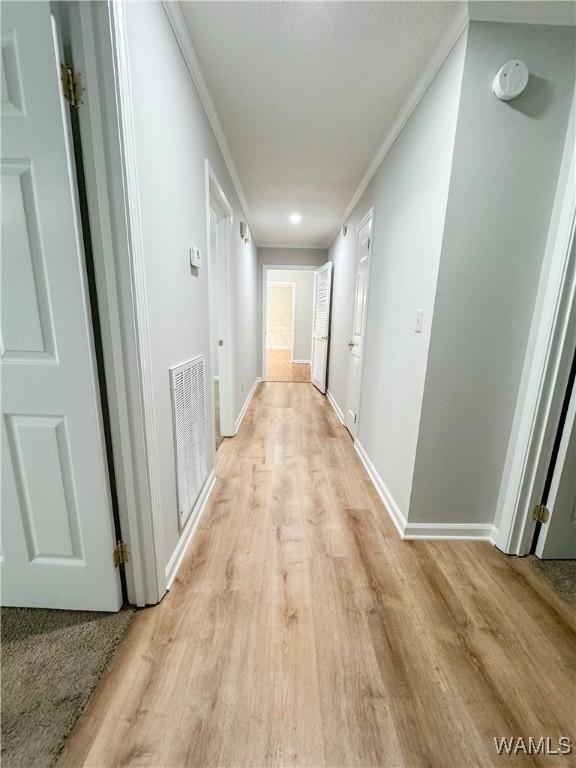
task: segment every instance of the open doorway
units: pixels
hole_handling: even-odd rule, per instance
[[[314,293],[314,270],[309,268],[296,268],[290,269],[265,269],[264,278],[264,314],[263,365],[264,379],[268,381],[310,382]]]

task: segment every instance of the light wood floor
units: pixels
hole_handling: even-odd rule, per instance
[[[310,385],[265,383],[258,388],[237,438],[225,441],[218,453],[218,483],[173,590],[159,606],[138,612],[129,633],[68,742],[59,766],[422,766],[431,767],[569,765],[569,757],[496,757],[493,736],[574,736],[576,629],[574,612],[526,560],[506,557],[487,543],[401,542],[353,449],[353,444],[323,397]]]
[[[292,363],[291,356],[291,350],[287,349],[267,349],[266,354],[266,381],[272,381],[295,382],[310,382],[310,364],[302,363]]]

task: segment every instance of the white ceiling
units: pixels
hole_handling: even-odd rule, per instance
[[[243,189],[254,234],[260,245],[326,245],[335,233],[348,206],[405,103],[440,44],[463,10],[459,2],[235,2],[181,2],[181,8],[210,94]],[[295,210],[303,215],[296,227],[287,218]]]

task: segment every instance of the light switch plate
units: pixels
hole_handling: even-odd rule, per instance
[[[200,268],[201,264],[201,253],[199,248],[193,245],[190,249],[190,266],[194,268]]]
[[[417,310],[416,317],[415,332],[417,333],[421,333],[422,331],[423,325],[424,309],[419,309],[421,310]]]

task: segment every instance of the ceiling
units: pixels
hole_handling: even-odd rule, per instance
[[[181,2],[181,7],[199,63],[246,199],[253,234],[260,245],[326,246],[331,240],[378,151],[431,58],[463,10],[459,2],[221,2]],[[303,217],[297,225],[290,224],[289,215],[296,211]]]

